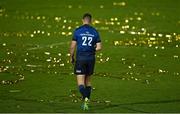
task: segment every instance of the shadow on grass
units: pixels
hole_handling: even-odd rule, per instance
[[[154,101],[143,101],[141,102],[127,103],[113,104],[105,105],[100,104],[102,105],[100,106],[97,105],[97,108],[93,108],[96,110],[102,110],[110,108],[116,108],[125,109],[129,111],[137,112],[144,113],[148,113],[148,111],[145,111],[137,109],[130,107],[133,105],[138,105],[143,104],[147,105],[152,104],[158,104],[173,103],[180,103],[180,99],[175,99],[173,100],[168,100]]]
[[[95,101],[91,102],[90,105],[91,103],[90,109],[92,109],[86,112],[102,112],[108,109],[110,109],[113,113],[113,108],[118,108],[119,110],[120,111],[125,109],[126,110],[130,112],[148,113],[150,112],[143,110],[142,110],[132,107],[132,106],[144,104],[145,105],[153,104],[157,104],[174,103],[180,103],[180,99],[172,99],[174,100],[169,100],[153,101],[144,101],[140,102],[126,103],[112,104],[108,104],[101,102],[102,103],[98,103]],[[54,108],[54,112],[68,112],[66,111],[74,112],[78,112],[78,106],[75,105],[79,105],[79,103],[69,103],[71,102],[69,98],[70,97],[64,96],[56,96],[56,98],[50,100],[54,101],[52,102],[48,100],[43,100],[43,101],[35,99],[21,98],[3,98],[5,99],[1,98],[3,100],[11,100],[27,102],[31,102],[42,103],[47,105],[55,107]],[[72,104],[70,105],[64,106],[63,103]],[[79,111],[81,112],[81,110],[79,107]],[[71,110],[71,109],[75,109],[76,110]],[[118,112],[117,109],[116,111]],[[63,107],[63,111],[62,109]]]

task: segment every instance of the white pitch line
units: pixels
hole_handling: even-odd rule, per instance
[[[56,46],[60,45],[64,45],[65,43],[66,42],[62,42],[60,43],[56,43],[44,46],[40,46],[42,47],[38,46],[40,47],[29,48],[26,50],[33,50],[40,49],[48,47]]]

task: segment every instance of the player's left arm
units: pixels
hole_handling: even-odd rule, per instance
[[[102,45],[99,33],[97,31],[97,36],[96,47],[96,51],[98,51],[102,50]]]
[[[76,48],[77,42],[73,40],[71,41],[70,50],[70,62],[73,63],[74,63],[74,53]]]
[[[96,43],[96,51],[98,51],[102,50],[102,46],[101,42],[97,42],[99,43]]]

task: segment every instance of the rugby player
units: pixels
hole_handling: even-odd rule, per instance
[[[91,14],[87,13],[85,13],[82,19],[83,25],[74,30],[73,36],[70,47],[70,60],[74,65],[74,74],[76,74],[78,87],[83,99],[83,104],[82,106],[83,110],[87,110],[89,109],[88,106],[91,93],[91,88],[92,90],[91,83],[91,75],[92,75],[94,71],[95,61],[95,57],[96,51],[97,51],[101,50],[102,46],[101,44],[101,40],[98,32],[95,28],[91,26],[92,21],[92,17]],[[75,49],[76,51],[76,57],[74,57]]]

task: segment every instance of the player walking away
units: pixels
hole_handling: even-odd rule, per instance
[[[80,92],[84,101],[83,105],[82,106],[83,110],[88,110],[88,102],[90,98],[91,92],[91,82],[90,80],[92,75],[94,71],[95,59],[95,52],[101,50],[101,42],[99,34],[96,30],[96,29],[91,26],[92,18],[91,14],[87,13],[83,15],[83,20],[82,18],[83,25],[76,29],[74,32],[70,48],[71,62],[72,63],[74,64],[74,61],[75,63],[74,72],[77,76],[77,82],[79,89]],[[76,61],[75,61],[74,56],[75,48],[76,50]]]

